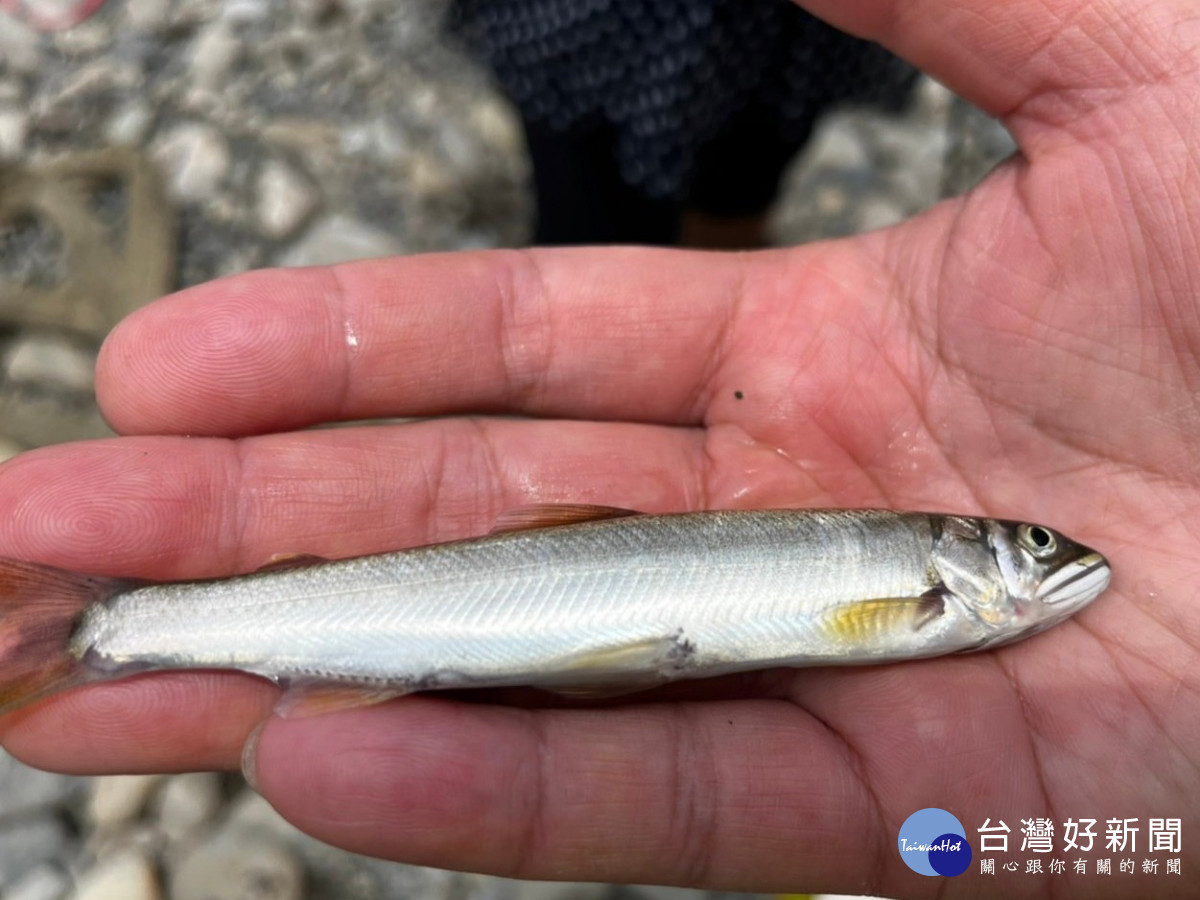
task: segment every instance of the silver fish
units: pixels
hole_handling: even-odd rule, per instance
[[[558,507],[516,512],[490,536],[364,557],[280,568],[227,579],[172,583],[134,583],[82,576],[24,563],[0,562],[0,712],[74,684],[156,669],[234,669],[256,674],[301,692],[329,686],[353,688],[365,703],[417,690],[525,685],[570,693],[635,690],[669,681],[772,667],[883,663],[993,647],[1031,635],[1070,617],[1108,587],[1111,570],[1102,555],[1042,526],[982,518],[867,510],[775,510],[643,515],[597,507]]]

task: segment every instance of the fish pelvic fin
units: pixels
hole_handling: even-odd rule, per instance
[[[380,704],[409,693],[409,689],[401,686],[385,688],[345,687],[299,683],[291,686],[285,691],[275,709],[275,714],[282,718],[298,719],[309,718]]]
[[[85,609],[138,584],[127,580],[81,575],[48,566],[0,558],[0,716],[50,695],[92,679],[90,672],[70,650],[71,639]]]

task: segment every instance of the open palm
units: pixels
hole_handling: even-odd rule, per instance
[[[344,556],[481,533],[503,507],[556,500],[607,503],[652,511],[768,506],[871,506],[956,511],[1045,522],[1106,553],[1115,568],[1113,589],[1075,620],[1029,642],[987,654],[860,670],[780,671],[687,687],[612,709],[570,709],[418,697],[324,718],[268,721],[251,764],[262,792],[300,826],[333,843],[410,861],[533,877],[673,882],[753,889],[820,888],[882,892],[1119,893],[1129,886],[1092,875],[935,882],[907,871],[893,847],[900,822],[920,807],[942,806],[973,829],[1004,818],[1019,851],[1021,817],[1086,818],[1104,819],[1141,817],[1140,853],[1148,817],[1184,817],[1184,871],[1200,798],[1200,517],[1200,111],[1200,23],[1191,0],[1023,0],[998,6],[989,0],[811,2],[837,24],[881,40],[1006,120],[1023,151],[974,191],[900,227],[847,241],[738,257],[624,249],[414,257],[315,270],[255,273],[186,291],[135,314],[107,342],[97,379],[108,417],[128,438],[30,452],[0,469],[0,552],[77,569],[174,579],[254,569],[278,551]],[[89,772],[236,766],[248,735],[273,707],[274,689],[249,677],[186,672],[78,690],[0,724],[4,746],[36,765]],[[317,422],[387,416],[440,417],[390,426],[293,432]],[[1154,889],[1188,891],[1188,876]]]

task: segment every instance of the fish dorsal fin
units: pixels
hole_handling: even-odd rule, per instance
[[[598,505],[576,504],[547,504],[517,507],[501,512],[490,533],[495,534],[528,530],[640,515],[636,510]]]
[[[284,571],[329,562],[326,558],[310,554],[278,553],[271,556],[265,564],[255,570],[255,574],[279,571]]]

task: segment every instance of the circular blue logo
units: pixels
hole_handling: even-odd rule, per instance
[[[916,812],[906,819],[899,832],[898,846],[901,857],[907,866],[914,871],[924,875],[953,877],[961,874],[968,868],[972,860],[972,852],[963,827],[957,818],[948,812],[939,808],[926,808]]]

